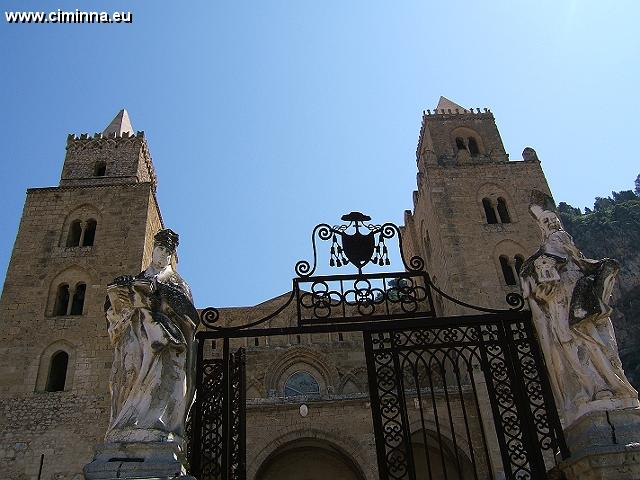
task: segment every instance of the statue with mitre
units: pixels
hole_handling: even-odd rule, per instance
[[[151,265],[138,275],[117,277],[107,288],[108,297],[105,307],[110,340],[115,349],[110,382],[111,398],[111,420],[105,437],[108,442],[145,442],[154,441],[183,442],[186,416],[193,400],[194,391],[195,331],[199,321],[189,287],[174,268],[176,248],[180,237],[170,229],[164,229],[155,234]]]

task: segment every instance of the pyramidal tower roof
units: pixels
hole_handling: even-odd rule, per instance
[[[466,108],[459,105],[454,102],[443,96],[440,96],[440,98],[437,106],[436,109],[440,111],[445,110],[446,111],[450,109],[450,110],[455,111],[455,109],[460,109],[458,110],[463,111],[467,110]]]
[[[128,113],[125,109],[121,109],[115,117],[103,132],[103,135],[108,136],[112,136],[116,133],[116,136],[122,136],[123,133],[127,133],[132,134],[134,133],[130,120]]]

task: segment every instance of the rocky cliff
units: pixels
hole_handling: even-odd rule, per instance
[[[636,389],[640,390],[640,193],[640,174],[636,183],[636,191],[613,192],[612,197],[596,198],[593,210],[586,207],[585,212],[561,202],[558,206],[564,227],[573,236],[575,243],[587,257],[597,259],[608,257],[617,259],[622,266],[613,295],[613,303],[615,310],[612,318],[616,331],[619,348],[625,371]]]

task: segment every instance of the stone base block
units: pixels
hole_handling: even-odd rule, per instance
[[[100,445],[96,448],[96,453],[93,461],[84,467],[84,475],[86,480],[107,480],[122,479],[141,480],[145,479],[162,480],[171,480],[175,479],[188,480],[197,480],[193,477],[188,476],[181,461],[182,453],[178,444],[166,442],[148,442],[144,443],[112,443]]]
[[[566,480],[640,480],[640,443],[624,445],[612,445],[608,447],[595,447],[582,451],[582,456],[573,456],[561,463],[560,467],[565,476]]]
[[[576,420],[565,430],[566,441],[571,453],[571,457],[561,463],[560,467],[567,480],[640,480],[640,409],[636,408],[608,411],[589,412]]]

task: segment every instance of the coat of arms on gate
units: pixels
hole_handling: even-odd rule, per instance
[[[348,223],[341,225],[320,224],[315,227],[312,236],[314,258],[313,265],[304,260],[297,263],[295,270],[299,277],[310,277],[314,272],[317,265],[316,237],[324,241],[331,240],[329,266],[334,267],[341,267],[351,264],[358,270],[358,274],[362,276],[362,270],[368,263],[380,266],[389,266],[390,262],[386,240],[398,235],[403,263],[408,270],[413,271],[423,270],[424,262],[418,257],[412,258],[408,265],[405,261],[402,250],[402,241],[398,227],[394,224],[388,223],[377,225],[370,223],[371,217],[360,212],[354,211],[342,216],[341,220]]]

